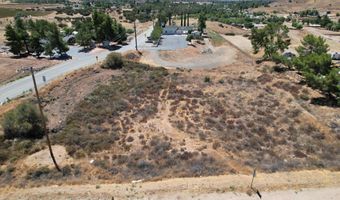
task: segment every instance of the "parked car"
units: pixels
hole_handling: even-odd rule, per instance
[[[335,52],[332,56],[332,59],[335,60],[340,60],[340,53],[339,52]]]

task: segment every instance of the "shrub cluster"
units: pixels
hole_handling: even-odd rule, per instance
[[[39,138],[43,137],[44,133],[43,128],[42,119],[35,105],[28,103],[23,103],[18,106],[13,110],[5,114],[4,119],[2,123],[2,126],[4,130],[4,134],[6,139],[21,138],[26,138],[30,139]]]

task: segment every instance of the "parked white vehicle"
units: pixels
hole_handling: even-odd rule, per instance
[[[336,52],[332,54],[332,59],[335,60],[340,60],[340,53],[338,52]]]

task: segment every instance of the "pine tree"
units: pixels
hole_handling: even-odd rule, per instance
[[[187,26],[190,26],[189,21],[190,14],[188,12],[187,17]]]
[[[117,25],[118,38],[118,42],[120,43],[128,39],[127,38],[126,30],[119,22]]]
[[[44,51],[44,47],[42,43],[40,38],[41,38],[40,34],[36,32],[32,32],[31,35],[29,45],[30,43],[30,47],[32,51],[33,52],[34,52],[37,57],[41,57],[40,56]]]
[[[24,45],[20,37],[15,30],[11,25],[7,25],[6,28],[5,32],[5,36],[7,41],[6,40],[6,45],[10,47],[10,49],[9,51],[15,55],[19,55],[20,56],[24,50]]]
[[[200,14],[199,16],[198,23],[198,30],[202,32],[203,34],[203,32],[206,27],[206,19],[204,15]]]
[[[186,18],[186,14],[184,14],[184,20],[183,18],[184,23],[183,21],[183,26],[186,26],[186,20],[187,22]]]
[[[29,44],[29,35],[27,31],[27,27],[25,25],[24,21],[19,17],[18,16],[15,20],[15,26],[14,24],[15,31],[19,37],[22,41],[28,54],[30,53]]]
[[[94,35],[91,29],[91,26],[87,23],[83,23],[80,25],[80,29],[78,30],[78,34],[76,36],[76,41],[79,45],[84,47],[85,48],[89,48],[91,44],[92,39]]]
[[[45,47],[45,52],[46,54],[51,56],[54,54],[53,51],[56,50],[59,55],[63,55],[62,54],[67,52],[69,49],[66,43],[63,41],[57,26],[54,22],[52,25],[51,23],[51,29],[47,36],[48,42],[48,43]]]

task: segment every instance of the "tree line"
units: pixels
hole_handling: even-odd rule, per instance
[[[18,56],[31,55],[39,57],[43,54],[50,56],[54,56],[56,53],[60,55],[66,53],[69,49],[67,43],[63,40],[63,36],[57,24],[55,23],[44,20],[37,20],[33,21],[32,19],[25,21],[20,17],[16,17],[13,25],[10,24],[6,26],[5,33],[6,41],[6,45],[10,47],[10,52]],[[126,30],[122,25],[108,15],[97,11],[94,11],[91,18],[86,18],[80,21],[75,24],[75,29],[78,33],[76,35],[76,42],[81,46],[88,48],[95,42],[113,41],[121,43],[127,39]]]
[[[87,18],[81,21],[78,21],[75,25],[75,30],[78,32],[76,36],[76,40],[78,44],[86,48],[90,47],[93,41],[100,43],[107,41],[111,42],[112,41],[116,42],[121,43],[127,39],[126,29],[122,25],[105,13],[99,12],[95,10],[92,14],[92,18]]]
[[[332,21],[327,15],[328,13],[322,16],[320,14],[317,10],[313,9],[313,10],[308,9],[294,14],[297,14],[303,19],[301,20],[303,24],[319,24],[320,26],[329,30],[336,31],[340,31],[340,19],[336,22]]]
[[[16,17],[13,25],[10,24],[6,26],[5,31],[6,45],[10,47],[9,51],[15,55],[20,56],[30,54],[39,57],[43,53],[48,56],[52,56],[56,53],[60,54],[60,55],[68,51],[69,49],[67,45],[63,40],[59,29],[56,23],[52,23],[45,20],[37,20],[35,21],[31,20],[25,21],[20,17]]]

